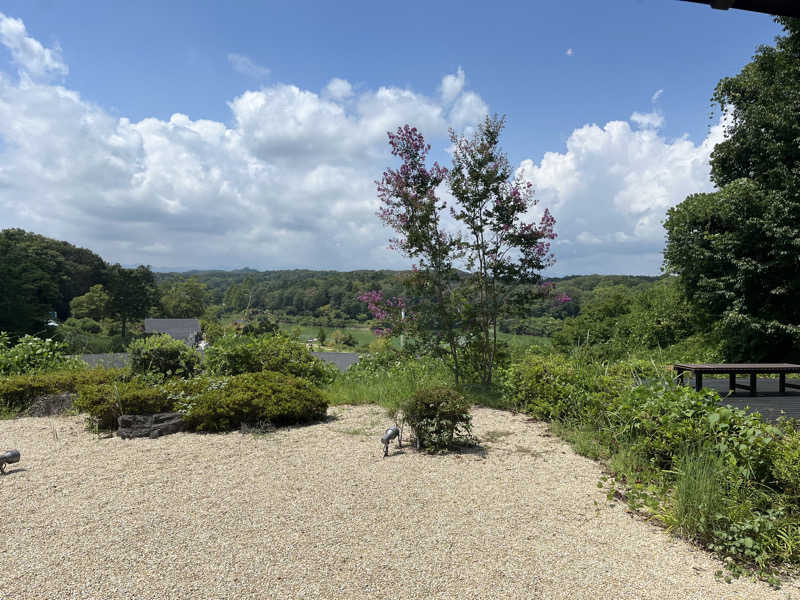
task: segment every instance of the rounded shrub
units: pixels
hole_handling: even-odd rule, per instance
[[[124,414],[152,414],[172,411],[172,401],[165,389],[159,386],[154,386],[148,382],[135,379],[129,381],[121,381],[108,384],[80,386],[78,390],[78,395],[73,406],[80,411],[88,413],[96,422],[101,429],[117,429],[117,417]]]
[[[236,335],[226,335],[206,349],[206,363],[210,372],[217,375],[235,375],[265,371],[273,371],[307,379],[319,386],[333,382],[338,370],[333,366],[312,356],[303,344],[280,335],[266,335],[255,337]]]
[[[137,374],[154,373],[168,377],[175,376],[191,376],[197,369],[201,361],[199,353],[181,341],[173,338],[167,334],[160,334],[132,341],[128,348],[132,372]]]
[[[471,440],[471,427],[470,402],[455,390],[445,387],[437,387],[418,391],[402,405],[402,410],[405,421],[415,433],[418,448],[436,451],[453,447],[458,442]]]
[[[259,425],[266,423],[273,425],[288,425],[318,421],[326,416],[328,403],[322,392],[307,380],[270,371],[247,373],[231,377],[203,378],[177,385],[183,389],[172,388],[174,407],[184,414],[184,419],[188,426],[199,431],[214,432],[228,431],[237,428],[242,424]]]

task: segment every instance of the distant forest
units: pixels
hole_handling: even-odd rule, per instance
[[[402,295],[403,271],[363,270],[346,272],[302,270],[281,270],[259,271],[253,269],[193,271],[177,273],[154,273],[147,265],[131,269],[108,263],[91,250],[18,229],[7,229],[0,233],[0,329],[16,337],[26,334],[48,335],[52,333],[47,324],[51,320],[60,324],[60,335],[65,338],[103,340],[94,344],[98,348],[120,348],[139,331],[144,317],[197,317],[207,321],[254,318],[267,313],[279,322],[337,328],[357,325],[373,325],[365,304],[356,299],[361,292],[380,289],[387,295]],[[621,287],[633,292],[651,287],[658,277],[611,275],[586,275],[550,279],[559,291],[572,299],[565,304],[542,301],[522,315],[507,316],[500,323],[501,332],[550,336],[566,318],[579,315],[583,304],[591,299],[598,288]]]
[[[213,270],[154,274],[159,287],[165,290],[192,279],[205,286],[209,296],[208,303],[224,313],[250,310],[255,312],[268,311],[280,321],[339,327],[355,322],[366,323],[370,318],[365,304],[356,298],[360,293],[369,290],[382,290],[386,296],[402,295],[402,278],[407,272],[384,270],[362,270],[346,272],[330,271],[294,270],[259,271],[250,268],[230,271]],[[541,321],[529,321],[544,318],[559,320],[579,314],[581,305],[597,287],[621,286],[632,288],[651,285],[660,278],[651,276],[605,275],[580,275],[546,279],[556,284],[557,291],[569,295],[572,301],[562,304],[543,301],[531,307],[527,315],[504,319],[501,324],[503,331],[511,333],[528,333],[536,335],[549,335]]]

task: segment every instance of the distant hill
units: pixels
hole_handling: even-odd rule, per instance
[[[379,270],[337,271],[287,270],[258,271],[251,269],[229,270],[196,270],[179,273],[155,273],[156,281],[164,287],[191,277],[206,285],[210,293],[210,304],[224,305],[224,309],[238,311],[246,309],[270,311],[278,317],[292,320],[296,317],[320,319],[365,321],[369,319],[364,304],[356,300],[359,293],[377,288],[389,295],[402,295],[400,280],[406,271]],[[577,314],[582,298],[599,286],[623,285],[629,287],[653,284],[659,277],[615,275],[580,275],[548,279],[556,284],[557,289],[571,297],[573,301],[569,306],[551,306],[550,302],[532,309],[531,316],[549,315],[559,318]]]

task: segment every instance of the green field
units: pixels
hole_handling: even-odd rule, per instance
[[[545,337],[502,333],[498,333],[498,339],[508,343],[511,348],[516,351],[523,350],[532,345],[543,346],[550,346],[550,339]],[[324,327],[328,339],[326,344],[330,345],[333,332],[337,330],[352,334],[359,346],[366,346],[376,339],[370,328],[362,327],[330,328]],[[302,342],[317,338],[320,328],[319,326],[304,326],[287,323],[279,323],[280,328],[286,335],[298,334],[297,339]],[[399,339],[394,338],[391,345],[399,349],[400,344]],[[355,351],[355,348],[339,347],[339,351]],[[325,350],[336,350],[332,347],[326,347]]]
[[[368,345],[377,338],[368,327],[357,327],[335,328],[323,327],[328,338],[326,344],[331,344],[331,339],[334,331],[339,330],[345,333],[350,333],[355,339],[359,346]],[[291,336],[296,334],[298,340],[304,342],[308,340],[317,338],[321,327],[319,326],[306,326],[287,323],[279,323],[280,329],[286,334]],[[339,350],[348,351],[352,351],[355,349],[341,348]]]

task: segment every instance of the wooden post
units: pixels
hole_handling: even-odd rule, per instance
[[[734,373],[729,373],[729,390],[731,393],[735,393],[736,387],[736,374]]]
[[[786,374],[782,372],[780,373],[779,374],[779,390],[780,394],[785,394],[786,388]]]
[[[695,371],[695,389],[699,392],[702,388],[702,379],[703,375],[702,372]]]
[[[750,376],[750,396],[756,396],[756,388],[757,374],[755,373],[751,373]]]

